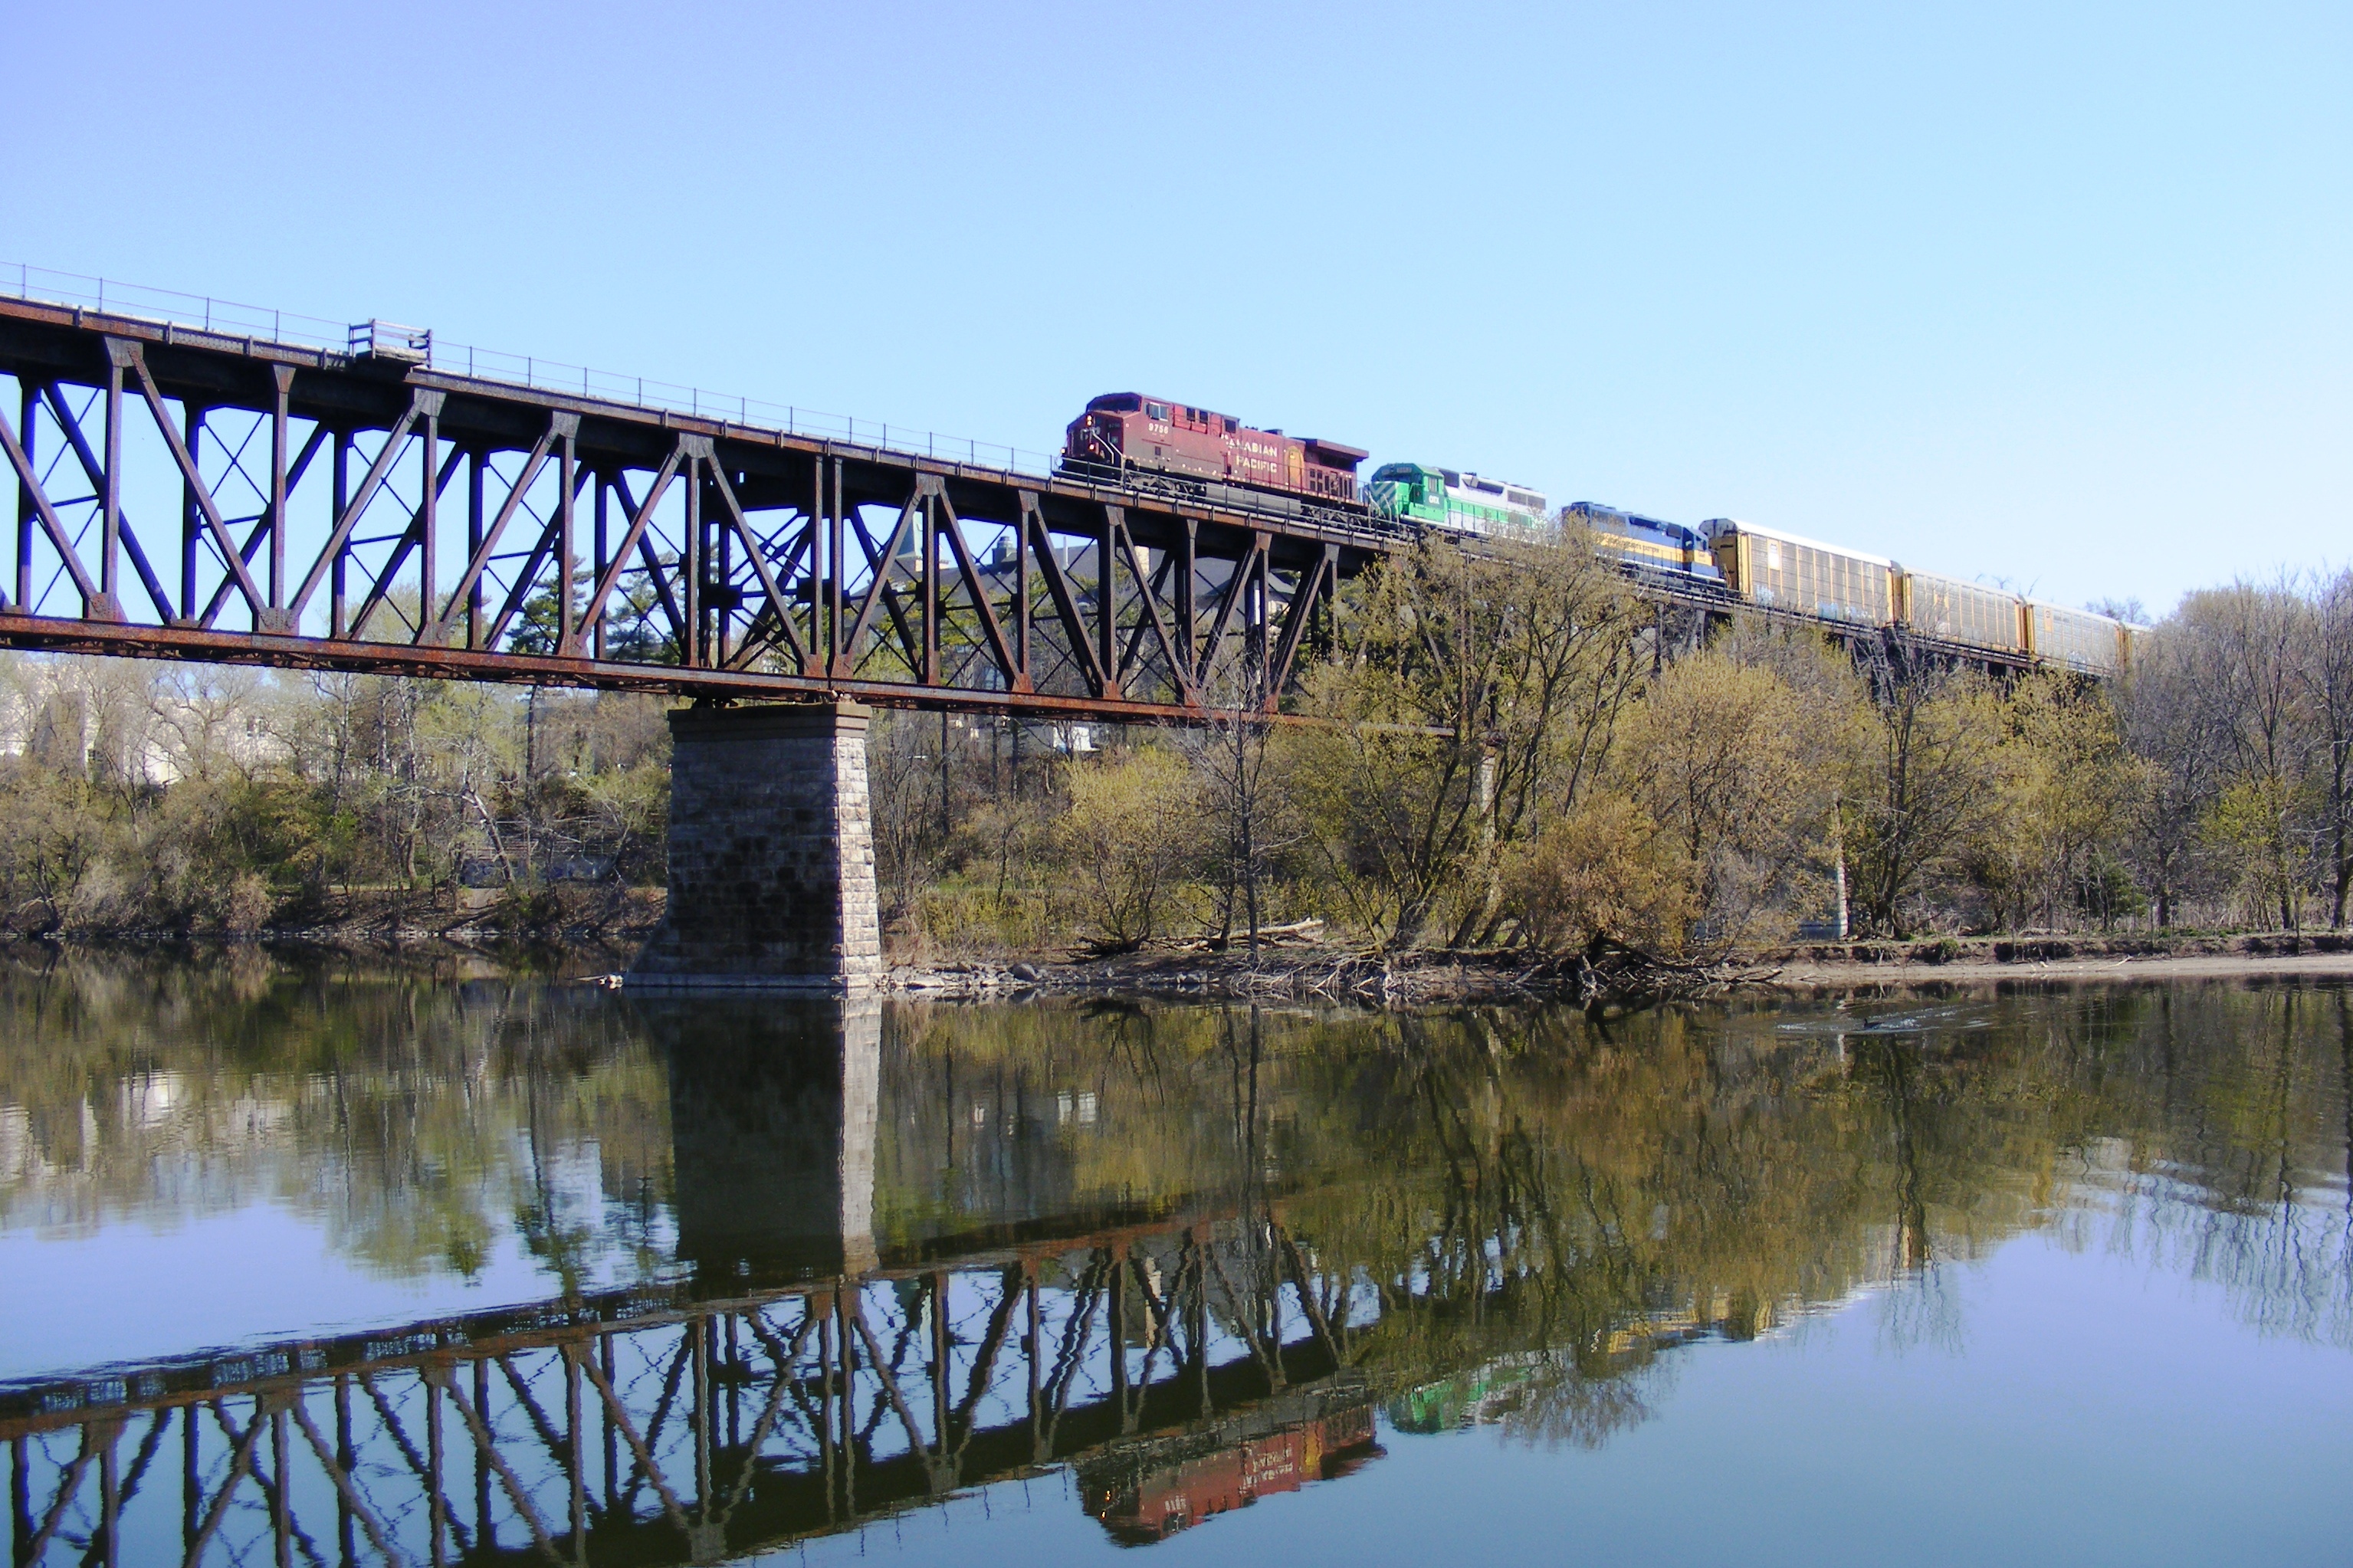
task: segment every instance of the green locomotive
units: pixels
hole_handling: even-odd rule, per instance
[[[1376,514],[1417,524],[1489,536],[1527,535],[1547,527],[1546,497],[1526,488],[1454,470],[1408,463],[1392,463],[1377,468],[1366,487],[1366,503]]]

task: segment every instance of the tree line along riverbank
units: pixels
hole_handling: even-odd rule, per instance
[[[1577,534],[1469,555],[1434,540],[1350,584],[1317,636],[1287,723],[1231,720],[1181,732],[906,713],[881,715],[869,752],[876,857],[889,949],[903,963],[1266,948],[1269,931],[1317,921],[1324,942],[1371,953],[1577,954],[1603,938],[1681,963],[1846,937],[1908,944],[2205,931],[2342,930],[2353,881],[2353,574],[2230,585],[2194,595],[2136,645],[2126,675],[2105,684],[2053,670],[1999,680],[1883,642],[1853,653],[1809,633],[1738,621],[1708,636],[1637,597]],[[624,943],[649,923],[662,878],[668,779],[661,699],[13,655],[0,658],[0,929],[31,937],[443,933],[465,940]],[[1247,668],[1207,671],[1212,701],[1247,690]]]

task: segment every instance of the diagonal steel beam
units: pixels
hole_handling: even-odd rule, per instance
[[[394,591],[395,580],[412,550],[429,536],[436,500],[453,477],[465,456],[464,448],[453,446],[432,482],[431,488],[412,511],[409,521],[380,571],[375,575],[366,596],[343,636],[351,641],[364,640],[365,628],[370,619]],[[422,640],[422,628],[430,623],[431,606],[423,601],[430,595],[420,595],[418,630],[411,640]]]
[[[688,626],[686,617],[679,605],[670,584],[681,568],[675,563],[666,567],[649,537],[640,537],[637,548],[644,570],[656,591],[658,605],[663,612],[681,663],[688,658]]]
[[[351,1476],[332,1456],[321,1433],[308,1415],[302,1400],[298,1398],[290,1402],[290,1412],[297,1426],[344,1502],[358,1520],[375,1551],[388,1563],[401,1564],[408,1560],[396,1546],[352,1481]]]
[[[961,521],[943,487],[938,500],[947,515],[945,526],[939,531],[947,536],[961,580],[976,609],[990,651],[1009,690],[1018,691],[1028,689],[1027,674],[1017,663],[961,530]]]
[[[693,438],[682,433],[656,473],[643,503],[631,509],[629,523],[601,579],[594,586],[576,637],[584,638],[603,624],[608,604],[629,557],[645,540],[646,531],[658,506],[689,453],[688,442]],[[622,489],[626,504],[627,488]]]
[[[0,437],[25,494],[29,495],[43,529],[58,554],[82,602],[84,618],[121,621],[121,608],[100,591],[82,564],[69,534],[40,484],[37,471],[4,412],[0,412]]]
[[[278,499],[256,520],[240,553],[249,570],[263,542],[271,546],[273,582],[283,584],[283,540],[275,521],[284,510],[284,493],[296,487],[329,433],[325,425],[315,425],[291,466],[283,466],[276,484]],[[216,587],[197,625],[211,626],[235,582],[226,575]],[[281,609],[265,612],[265,624],[256,629],[293,636],[295,629]]]
[[[1008,1337],[1015,1307],[1023,1289],[1022,1270],[1018,1263],[1006,1266],[1000,1276],[1000,1299],[992,1311],[982,1344],[970,1371],[965,1395],[953,1414],[953,1426],[963,1434],[955,1445],[955,1455],[959,1458],[973,1435],[977,1408],[988,1391],[995,1363]]]
[[[135,372],[142,398],[172,453],[227,571],[232,575],[258,626],[264,620],[269,605],[248,569],[242,554],[226,525],[215,497],[203,480],[199,468],[175,423],[169,417],[161,395],[138,343],[127,342],[130,367]],[[192,586],[192,579],[184,581],[184,587]],[[110,346],[122,340],[109,340]]]
[[[694,1339],[692,1324],[677,1325],[682,1329],[678,1352],[671,1357],[659,1396],[650,1415],[645,1436],[649,1447],[659,1442],[681,1384],[682,1376],[693,1361]],[[632,1504],[640,1478],[633,1471],[628,1495]]]
[[[881,553],[860,519],[854,514],[849,520],[849,530],[856,537],[873,578],[881,583],[881,600],[911,672],[920,669],[921,660],[919,646],[913,629],[908,626],[897,589],[887,582],[887,556]],[[861,655],[855,641],[844,644],[845,674],[854,675]]]
[[[654,1487],[673,1523],[682,1531],[691,1531],[682,1506],[670,1486],[617,1393],[593,1357],[581,1356],[580,1365],[596,1389],[614,1425],[618,1428],[640,1468]]]
[[[287,1563],[287,1548],[298,1542],[312,1563],[323,1564],[322,1557],[307,1533],[292,1523],[292,1495],[286,1482],[283,1435],[281,1430],[273,1445],[275,1462],[268,1475],[257,1468],[252,1474],[253,1482],[262,1492],[280,1527],[280,1563]],[[256,1436],[282,1412],[282,1402],[301,1397],[298,1390],[290,1394],[273,1394],[263,1393],[254,1394],[254,1414],[245,1435]],[[214,1401],[209,1406],[216,1423],[232,1441],[239,1439],[238,1430],[222,1401]]]
[[[1107,507],[1112,516],[1112,529],[1134,582],[1145,616],[1161,650],[1183,706],[1198,706],[1198,699],[1188,670],[1178,657],[1176,647],[1159,607],[1155,584],[1166,580],[1173,558],[1164,552],[1161,567],[1152,574],[1145,572],[1124,520],[1124,508]]]
[[[80,1449],[60,1479],[57,1493],[39,1530],[17,1561],[27,1563],[38,1563],[48,1542],[62,1522],[67,1509],[79,1493],[90,1464],[97,1456],[91,1426],[85,1426],[82,1430]]]
[[[518,1404],[523,1410],[538,1438],[560,1468],[568,1475],[572,1468],[572,1460],[565,1444],[560,1439],[535,1396],[514,1368],[510,1354],[501,1353],[490,1357],[503,1374]]]
[[[1303,574],[1288,605],[1266,676],[1262,701],[1271,710],[1288,683],[1289,674],[1305,630],[1311,623],[1318,600],[1332,585],[1336,568],[1337,547],[1327,543],[1322,555]]]
[[[542,1552],[559,1564],[562,1561],[529,1496],[498,1447],[481,1415],[469,1399],[458,1379],[448,1378],[444,1388],[466,1424],[478,1450],[499,1477],[516,1512],[522,1516]]]
[[[1054,552],[1051,534],[1034,491],[1021,491],[1024,521],[1031,530],[1039,568],[1070,644],[1071,655],[1079,664],[1093,696],[1110,699],[1117,697],[1116,683],[1099,657],[1074,595]]]
[[[836,673],[854,676],[875,606],[889,591],[888,570],[926,492],[920,483],[901,508],[887,544],[877,557],[858,510],[850,509],[849,518],[868,557],[872,577],[848,637],[844,639],[843,658],[846,667]],[[920,652],[910,640],[907,646],[911,668],[921,668]],[[901,619],[893,598],[892,613],[894,620]],[[903,622],[900,628],[902,641],[907,640]]]
[[[853,1300],[850,1310],[850,1321],[867,1351],[871,1368],[903,1427],[912,1451],[917,1454],[930,1454],[933,1447],[925,1442],[917,1422],[898,1387],[894,1372],[899,1360],[895,1356],[887,1364],[863,1314],[862,1300]]]
[[[436,1511],[436,1516],[465,1551],[470,1551],[470,1532],[448,1504],[435,1458],[418,1454],[414,1443],[399,1422],[373,1377],[365,1371],[356,1374],[360,1385],[369,1397],[382,1427],[417,1479],[427,1489],[429,1504]],[[428,1446],[434,1455],[438,1455],[438,1418],[428,1411]],[[420,1379],[429,1399],[433,1394],[432,1384]]]
[[[520,571],[515,574],[507,596],[482,639],[482,647],[494,649],[528,598],[550,553],[556,548],[563,527],[561,515],[546,521]],[[579,489],[592,479],[592,471],[583,468],[575,474],[573,494],[575,500]],[[572,657],[578,657],[582,640],[575,626]],[[453,599],[450,612],[453,621],[459,602]],[[557,657],[565,657],[559,648]]]
[[[1281,1365],[1279,1342],[1270,1347],[1262,1343],[1258,1325],[1227,1273],[1213,1247],[1204,1247],[1204,1256],[1213,1269],[1232,1310],[1235,1323],[1268,1378],[1271,1388],[1279,1389],[1285,1385]]]
[[[1247,596],[1249,584],[1257,572],[1259,561],[1270,547],[1270,537],[1261,531],[1253,535],[1250,548],[1234,563],[1200,654],[1202,668],[1210,667],[1219,657],[1235,606]]]
[[[1101,1291],[1101,1268],[1092,1262],[1080,1286],[1081,1304],[1072,1310],[1071,1320],[1066,1320],[1062,1346],[1054,1375],[1049,1379],[1048,1389],[1051,1395],[1050,1413],[1043,1426],[1042,1441],[1050,1453],[1092,1336],[1092,1321]]]
[[[756,1309],[744,1314],[744,1320],[751,1331],[768,1351],[776,1363],[769,1396],[748,1441],[742,1447],[745,1460],[736,1480],[716,1514],[723,1524],[746,1495],[759,1471],[757,1458],[786,1396],[799,1394],[790,1371],[818,1320],[804,1300],[803,1317],[788,1344],[779,1340]],[[705,1513],[712,1512],[706,1500]]]
[[[794,621],[792,608],[775,575],[761,542],[750,526],[721,464],[712,462],[703,465],[735,533],[740,538],[773,611],[776,626],[781,632],[796,668],[805,668],[808,663],[808,654]]]
[[[429,638],[421,631],[419,639],[446,643],[459,608],[468,602],[494,557],[502,536],[546,461],[556,439],[577,433],[578,415],[558,410],[551,415],[548,429],[537,438],[517,479],[512,484],[452,592],[448,607],[438,617],[428,614],[423,618],[431,634]]]
[[[1315,1298],[1303,1258],[1289,1234],[1280,1226],[1272,1226],[1273,1231],[1280,1247],[1280,1257],[1288,1260],[1298,1298],[1314,1331],[1323,1338],[1336,1364],[1342,1360],[1342,1349],[1320,1301]]]
[[[92,447],[55,383],[44,387],[44,399],[61,432],[65,437],[93,491],[92,500],[102,500],[108,488],[104,465]],[[121,536],[142,584],[160,616],[169,623],[174,614],[168,595],[121,509],[118,496],[116,510]],[[108,595],[118,606],[120,598]]]
[[[388,430],[385,441],[355,492],[336,521],[329,537],[287,607],[290,624],[297,626],[311,595],[343,554],[364,511],[384,482],[417,420],[427,416],[438,416],[446,396],[441,392],[415,389],[407,407]]]
[[[215,1401],[212,1405],[213,1415],[234,1437],[229,1471],[189,1547],[185,1559],[186,1568],[195,1568],[223,1521],[239,1480],[251,1473],[253,1449],[265,1424],[258,1414],[240,1436]]]

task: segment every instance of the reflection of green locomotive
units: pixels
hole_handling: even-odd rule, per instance
[[[1482,1423],[1498,1398],[1508,1400],[1516,1394],[1528,1375],[1532,1356],[1505,1356],[1460,1374],[1414,1387],[1388,1400],[1384,1412],[1393,1427],[1402,1433],[1430,1436]]]
[[[1526,488],[1454,470],[1397,462],[1378,468],[1366,488],[1366,502],[1376,514],[1429,526],[1486,535],[1535,531],[1547,527],[1546,497]]]

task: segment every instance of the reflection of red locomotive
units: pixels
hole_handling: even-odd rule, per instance
[[[1110,1480],[1098,1474],[1082,1477],[1085,1509],[1122,1544],[1144,1545],[1273,1494],[1298,1490],[1314,1480],[1339,1479],[1382,1453],[1375,1444],[1374,1410],[1366,1405],[1332,1412],[1318,1419],[1280,1428],[1208,1451],[1147,1462],[1138,1470]]]
[[[1367,455],[1364,449],[1245,426],[1233,417],[1134,394],[1097,396],[1066,431],[1065,468],[1122,479],[1139,473],[1353,502],[1356,498],[1356,468]]]

